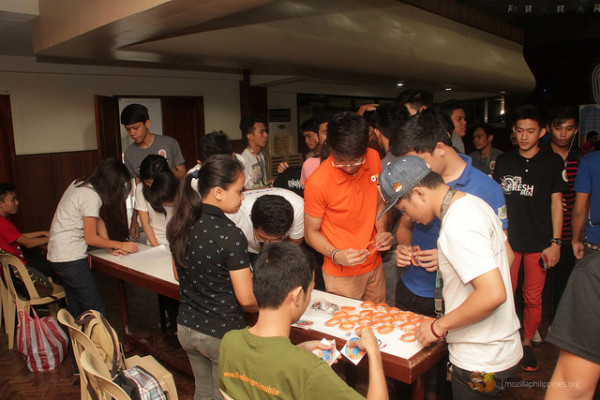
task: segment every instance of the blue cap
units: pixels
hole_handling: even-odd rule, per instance
[[[386,165],[379,178],[380,188],[381,194],[387,205],[377,218],[378,219],[396,204],[399,199],[408,191],[418,184],[423,178],[431,172],[430,166],[421,158],[417,156],[406,156],[397,159]]]

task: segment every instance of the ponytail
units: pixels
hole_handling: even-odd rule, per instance
[[[212,188],[219,187],[226,189],[235,182],[243,171],[243,167],[240,162],[228,155],[213,155],[207,159],[200,169],[193,174],[189,174],[180,182],[175,199],[175,212],[167,226],[167,237],[175,262],[182,267],[187,267],[186,262],[187,245],[190,229],[201,216],[202,197],[207,196]],[[191,185],[193,178],[197,178],[197,192]]]
[[[171,219],[167,225],[167,236],[172,254],[176,263],[181,266],[186,267],[186,254],[189,231],[194,223],[198,220],[201,214],[201,196],[192,188],[191,183],[193,176],[189,173],[179,184],[175,198],[174,213]]]

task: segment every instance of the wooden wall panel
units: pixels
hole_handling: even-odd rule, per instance
[[[192,168],[195,164],[198,157],[197,152],[197,147],[198,139],[205,134],[204,129],[204,122],[203,97],[179,97],[169,96],[167,97],[161,97],[162,114],[163,124],[163,134],[169,136],[174,137],[179,143],[185,161],[186,169]]]
[[[0,96],[0,150],[0,182],[16,183],[16,178],[14,168],[14,162],[15,152],[10,103],[10,98],[7,94]]]
[[[118,106],[118,101],[116,97],[102,96],[95,95],[94,98],[96,118],[96,126],[98,149],[99,158],[102,159],[112,157],[116,157],[121,159],[121,148],[120,125]]]
[[[40,230],[49,230],[52,218],[57,205],[65,189],[75,179],[89,174],[98,163],[96,150],[86,151],[16,156],[17,182],[17,189],[19,200],[21,204],[15,222],[21,231],[26,232]]]

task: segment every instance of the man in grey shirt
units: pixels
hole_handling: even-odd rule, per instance
[[[131,176],[135,178],[136,184],[140,184],[139,171],[139,166],[146,156],[153,154],[157,154],[163,156],[168,162],[169,166],[177,177],[181,179],[185,176],[186,171],[182,154],[178,142],[172,137],[154,134],[149,131],[150,123],[148,111],[145,106],[138,104],[131,104],[124,108],[121,114],[121,122],[134,142],[127,147],[124,154],[125,163]],[[129,231],[132,237],[135,239],[139,238],[139,225],[137,219],[137,211],[134,209]]]

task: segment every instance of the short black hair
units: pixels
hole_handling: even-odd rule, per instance
[[[369,128],[367,123],[364,118],[353,112],[342,112],[333,115],[328,122],[327,142],[329,145],[331,152],[344,157],[353,158],[357,158],[363,156],[367,150],[369,138]]]
[[[484,132],[486,136],[487,137],[496,135],[495,134],[495,129],[490,125],[486,123],[482,123],[473,127],[473,133],[478,129],[480,129],[481,128]]]
[[[439,110],[450,118],[453,112],[458,109],[462,109],[464,112],[465,108],[464,105],[460,102],[456,100],[447,100],[439,105]]]
[[[315,118],[310,118],[302,123],[300,126],[300,133],[302,133],[308,131],[318,133],[318,131],[319,125],[315,125]]]
[[[405,89],[396,99],[396,103],[403,105],[408,104],[413,108],[417,110],[424,106],[428,108],[432,106],[432,96],[430,92],[425,90],[417,89]]]
[[[519,120],[524,120],[529,119],[537,122],[540,128],[546,128],[546,116],[544,112],[538,107],[534,105],[529,104],[525,104],[518,107],[511,113],[511,118],[510,118],[513,128]]]
[[[319,126],[324,123],[327,123],[331,117],[333,115],[330,113],[321,113],[314,117],[314,123],[317,130],[316,132],[318,132]]]
[[[591,131],[590,131],[586,134],[586,138],[594,137],[598,137],[599,135],[597,131],[593,130]]]
[[[287,233],[290,229],[294,219],[294,211],[290,202],[283,197],[278,195],[263,195],[256,199],[251,210],[251,220],[254,228],[260,228],[269,235],[276,236],[282,236]]]
[[[550,125],[560,125],[566,122],[571,119],[575,120],[576,125],[580,124],[579,123],[579,114],[577,109],[571,106],[560,105],[551,109],[549,114],[548,121]]]
[[[233,151],[230,141],[226,134],[222,131],[213,131],[201,137],[198,143],[198,160],[203,163],[211,156],[217,154],[232,155]]]
[[[451,113],[447,114],[442,111],[442,104],[437,103],[422,111],[438,119],[443,125],[450,136],[454,129],[454,124],[451,118]]]
[[[402,124],[399,130],[399,134],[392,136],[390,143],[390,152],[395,156],[401,156],[409,152],[414,151],[419,154],[424,152],[432,153],[440,141],[448,146],[452,146],[450,137],[443,123],[430,112],[426,112],[428,109],[420,113],[413,115]]]
[[[134,124],[140,122],[145,122],[150,119],[149,116],[148,110],[144,105],[134,103],[127,106],[122,110],[121,115],[121,124],[125,125],[129,125]]]
[[[266,119],[261,116],[253,115],[249,115],[251,116],[246,116],[241,119],[239,126],[242,136],[242,142],[246,147],[248,144],[248,140],[247,135],[254,133],[254,124],[258,122],[267,125]]]
[[[15,186],[14,184],[10,183],[0,183],[0,201],[3,201],[5,196],[8,194],[16,191]]]
[[[275,309],[281,306],[290,292],[300,286],[305,293],[308,289],[314,277],[315,263],[310,254],[300,246],[294,243],[286,242],[272,242],[263,248],[255,264],[253,274],[253,291],[260,309]]]
[[[389,103],[378,106],[373,115],[373,126],[377,129],[388,139],[398,131],[403,121],[409,117],[409,113],[406,107],[402,104]]]
[[[254,129],[254,124],[258,122],[258,123],[262,123],[266,125],[266,119],[260,116],[252,115],[248,116],[246,116],[241,119],[239,126],[240,130],[241,130],[242,136],[253,133]]]

